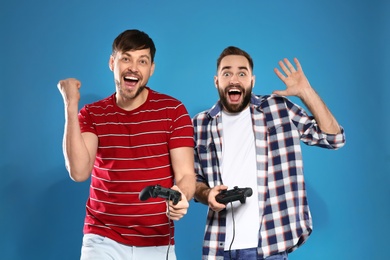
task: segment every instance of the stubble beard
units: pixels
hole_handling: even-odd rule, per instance
[[[137,98],[142,92],[145,88],[145,85],[141,86],[137,89],[135,91],[133,90],[128,90],[124,88],[122,88],[120,82],[118,81],[116,81],[116,86],[119,93],[121,97],[127,100],[132,100]]]

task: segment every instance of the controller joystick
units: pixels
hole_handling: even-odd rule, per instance
[[[160,185],[157,185],[153,186],[148,186],[143,189],[140,193],[138,198],[142,201],[144,201],[152,197],[153,198],[159,197],[173,201],[173,204],[176,205],[181,199],[181,193],[177,191],[170,189],[162,187]]]
[[[216,201],[222,204],[226,204],[230,202],[239,200],[242,204],[246,202],[246,198],[251,196],[252,194],[252,189],[248,187],[246,188],[238,188],[236,185],[233,189],[229,190],[222,190],[216,197]]]

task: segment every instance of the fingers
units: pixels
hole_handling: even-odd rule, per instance
[[[172,201],[167,201],[167,210],[166,214],[173,220],[179,220],[187,214],[189,206],[189,204],[185,196],[182,193],[182,198],[175,206]]]
[[[225,209],[226,207],[226,205],[225,204],[221,204],[217,202],[209,204],[209,208],[214,211],[217,212],[219,212]]]
[[[80,89],[81,85],[81,82],[78,80],[74,78],[67,78],[69,79],[60,80],[57,85],[57,86],[60,91],[64,89],[64,88],[77,87],[75,88]]]
[[[287,76],[291,74],[291,72],[289,68],[287,68],[284,62],[286,61],[286,57],[283,61],[279,61],[278,63],[280,67]],[[288,59],[287,62],[289,63]],[[290,64],[292,67],[291,63]]]
[[[296,72],[296,69],[295,68],[287,58],[283,58],[285,59],[283,60],[286,65],[287,65],[289,72],[294,73],[292,72]]]
[[[278,62],[278,63],[280,67],[287,76],[288,76],[297,71],[295,68],[287,58],[284,58],[284,59]],[[294,57],[294,61],[299,71],[300,67],[299,61],[295,58]],[[274,70],[276,70],[281,74],[277,69]],[[279,78],[281,77],[278,74]]]
[[[293,58],[296,68],[293,65],[287,58],[285,58],[277,63],[279,64],[279,65],[284,74],[277,68],[273,68],[275,73],[281,81],[282,80],[285,84],[291,78],[297,78],[297,75],[302,75],[302,68],[297,58]]]
[[[303,71],[300,63],[298,59],[296,58],[294,58],[294,63],[296,64],[297,70],[298,71]]]
[[[186,215],[188,211],[189,205],[189,203],[186,197],[182,192],[178,186],[175,185],[170,188],[173,190],[179,191],[181,194],[181,199],[175,206],[173,202],[173,201],[168,200],[167,203],[167,210],[166,214],[173,220],[177,220],[176,221],[180,219]]]
[[[278,77],[280,79],[283,81],[285,81],[286,77],[276,68],[274,68],[274,71],[275,73]]]
[[[215,198],[222,190],[227,190],[228,188],[228,186],[222,185],[218,185],[214,187],[210,190],[210,191],[208,199],[209,208],[214,211],[217,212],[218,212],[226,208],[226,205],[224,204],[218,203]]]
[[[67,105],[72,104],[77,104],[80,98],[80,94],[79,90],[81,86],[81,82],[74,78],[67,78],[69,79],[60,80],[57,85],[57,87],[59,90],[64,100],[64,101]]]

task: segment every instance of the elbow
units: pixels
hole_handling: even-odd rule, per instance
[[[84,173],[76,171],[72,169],[68,166],[65,168],[67,168],[69,175],[70,179],[76,182],[83,182],[87,180],[89,178],[90,174],[89,172]]]
[[[76,182],[82,182],[86,181],[89,177],[88,175],[87,177],[83,176],[69,174],[71,179]]]

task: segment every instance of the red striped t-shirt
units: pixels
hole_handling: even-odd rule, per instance
[[[153,246],[168,245],[170,232],[168,219],[166,215],[166,204],[164,199],[158,198],[151,198],[145,201],[140,201],[138,197],[141,190],[146,186],[159,184],[168,188],[173,185],[173,172],[168,150],[180,147],[194,147],[192,122],[184,105],[179,101],[167,95],[159,93],[148,88],[149,92],[146,102],[136,109],[131,111],[125,111],[117,106],[114,94],[107,98],[85,106],[80,110],[79,119],[82,132],[92,132],[98,136],[98,146],[96,158],[91,176],[90,194],[86,206],[84,233],[92,233],[108,237],[120,243],[133,246]],[[173,233],[173,223],[171,220],[171,244],[174,244]]]

